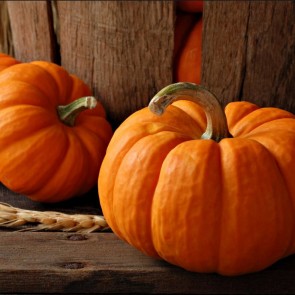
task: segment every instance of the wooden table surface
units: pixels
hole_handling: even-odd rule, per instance
[[[235,294],[295,294],[295,254],[283,259],[261,272],[235,277],[226,277],[215,274],[208,274],[192,273],[162,261],[156,260],[146,256],[119,239],[111,232],[83,234],[56,232],[19,232],[15,230],[0,228],[0,294],[40,293],[152,293]],[[74,213],[101,214],[96,191],[95,189],[82,199],[78,199],[56,205],[46,205],[33,202],[22,196],[12,193],[0,184],[0,202],[5,202],[19,208],[38,210],[53,210],[68,213]]]

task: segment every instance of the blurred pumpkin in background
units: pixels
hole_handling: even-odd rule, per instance
[[[202,1],[176,1],[176,7],[179,11],[180,10],[193,13],[199,13],[203,12],[203,6],[204,2]]]
[[[176,16],[174,40],[174,60],[173,78],[174,82],[190,82],[200,84],[201,82],[201,67],[202,45],[202,21],[203,1],[176,1]]]

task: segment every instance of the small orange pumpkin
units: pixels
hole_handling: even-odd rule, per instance
[[[156,258],[160,258],[191,271],[200,272],[215,272],[225,275],[236,275],[254,272],[264,269],[278,260],[295,252],[295,237],[294,233],[295,221],[295,116],[289,112],[273,107],[260,108],[256,105],[248,102],[232,102],[227,105],[224,114],[213,94],[201,86],[190,83],[176,83],[165,88],[156,95],[150,103],[150,110],[163,116],[156,116],[147,108],[137,111],[125,120],[115,132],[111,140],[101,167],[98,182],[99,196],[104,216],[115,234],[144,253]]]
[[[36,61],[29,63],[19,63],[0,71],[0,180],[8,189],[27,196],[33,200],[43,202],[56,202],[65,200],[75,196],[84,194],[96,184],[99,170],[108,143],[112,135],[111,127],[107,120],[104,108],[91,94],[89,87],[81,80],[74,75],[70,75],[65,69],[53,63],[42,61]]]

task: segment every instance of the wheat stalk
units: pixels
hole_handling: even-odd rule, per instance
[[[58,212],[50,211],[38,211],[28,210],[17,208],[5,203],[0,203],[0,227],[13,228],[18,228],[30,224],[36,224],[36,226],[29,228],[23,228],[19,230],[24,231],[40,231],[45,230],[70,232],[87,233],[109,229],[109,227],[106,222],[103,216],[97,215],[71,214],[67,214]]]

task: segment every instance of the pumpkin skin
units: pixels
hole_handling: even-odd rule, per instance
[[[74,126],[69,126],[60,120],[57,111],[58,105],[66,105],[77,99],[91,94],[89,87],[75,75],[71,75],[63,68],[55,64],[43,61],[36,61],[29,63],[22,63],[11,66],[0,72],[0,164],[0,180],[8,188],[13,191],[27,196],[34,201],[45,202],[59,202],[85,193],[97,184],[97,179],[100,166],[105,153],[106,147],[112,135],[112,129],[106,118],[105,110],[98,101],[95,108],[81,112],[76,119]]]
[[[20,63],[20,62],[11,56],[3,53],[0,53],[0,71],[1,71],[6,68],[16,64]]]
[[[140,110],[128,117],[115,132],[111,140],[101,167],[98,183],[99,194],[102,210],[107,222],[115,234],[128,243],[149,256],[161,259],[190,271],[207,273],[214,272],[229,276],[261,271],[278,260],[295,252],[294,220],[295,202],[295,116],[287,111],[272,107],[261,108],[249,102],[232,102],[227,105],[225,111],[229,130],[233,137],[223,139],[219,142],[209,139],[199,139],[206,126],[206,118],[202,109],[192,101],[178,100],[168,107],[161,117],[152,114],[148,108]]]

